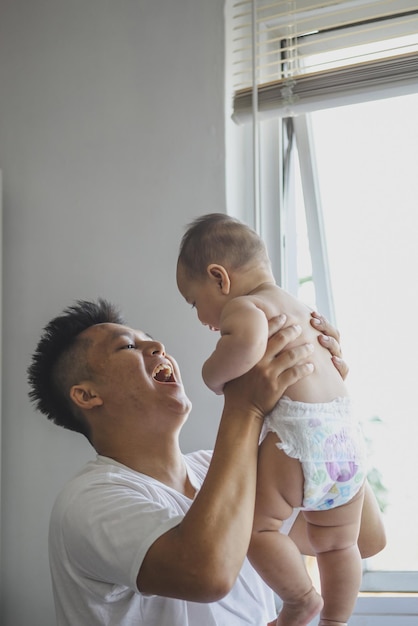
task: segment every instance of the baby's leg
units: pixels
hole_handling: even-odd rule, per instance
[[[379,506],[377,499],[369,483],[366,480],[363,505],[362,509],[360,530],[358,540],[358,544],[361,555],[363,559],[373,556],[382,550],[386,545],[386,535],[381,512]]]
[[[386,542],[386,536],[381,513],[374,492],[366,481],[365,488],[365,492],[361,517],[361,523],[358,541],[359,550],[363,559],[373,556],[385,548]],[[316,556],[313,550],[307,534],[307,522],[302,512],[300,512],[291,528],[289,535],[297,545],[301,553],[305,555]]]
[[[349,503],[337,508],[325,511],[303,511],[307,522],[308,535],[317,558],[321,584],[321,593],[324,600],[324,605],[321,615],[320,626],[332,626],[346,623],[351,615],[353,610],[361,583],[362,571],[361,557],[357,543],[359,531],[364,493],[364,486]]]
[[[300,464],[296,459],[291,459],[275,446],[279,438],[270,432],[260,446],[256,504],[253,533],[248,555],[252,563],[266,583],[279,595],[283,602],[283,607],[277,620],[277,626],[306,626],[320,611],[323,604],[322,599],[313,588],[311,580],[306,570],[301,554],[292,540],[279,532],[283,520],[290,516],[294,507],[301,504],[303,489],[303,476]]]

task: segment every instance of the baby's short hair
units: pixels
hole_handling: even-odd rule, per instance
[[[205,275],[207,266],[212,263],[220,264],[231,270],[241,268],[254,261],[265,263],[269,263],[267,252],[264,243],[255,231],[245,224],[234,218],[221,213],[213,213],[199,217],[189,224],[181,242],[177,264],[182,266],[190,278],[199,278]]]

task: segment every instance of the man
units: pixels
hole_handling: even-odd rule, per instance
[[[263,584],[245,558],[253,522],[258,441],[263,419],[289,385],[310,374],[309,356],[313,347],[308,344],[287,351],[285,347],[299,336],[299,327],[283,328],[284,318],[273,321],[266,355],[250,373],[226,385],[218,436],[213,453],[204,452],[182,455],[178,436],[191,408],[175,360],[165,352],[164,346],[144,333],[127,327],[114,306],[100,299],[97,303],[81,301],[47,324],[29,369],[30,394],[38,409],[58,424],[85,434],[98,454],[58,495],[51,517],[49,542],[51,570],[58,626],[130,625],[167,626],[263,625],[275,619],[272,592]],[[332,337],[327,340],[332,354],[339,354],[339,345]],[[335,331],[322,321],[323,330],[335,335]]]

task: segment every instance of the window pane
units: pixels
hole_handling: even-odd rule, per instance
[[[418,134],[418,95],[414,95],[318,112],[312,115],[312,121],[337,324],[341,332],[344,354],[350,366],[350,374],[347,382],[367,435],[371,439],[370,464],[381,472],[388,502],[384,516],[388,539],[387,549],[370,561],[370,568],[390,570],[418,570],[418,510],[415,479],[417,471],[418,411],[414,395],[418,380],[418,345],[413,326],[418,320],[418,181],[417,158]]]

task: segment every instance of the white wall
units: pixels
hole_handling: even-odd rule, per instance
[[[212,445],[221,403],[205,389],[200,379],[200,364],[215,342],[177,294],[174,275],[177,249],[185,224],[198,214],[225,209],[223,76],[224,70],[223,0],[0,0],[0,168],[3,172],[4,241],[3,312],[3,350],[1,538],[1,598],[0,621],[3,626],[51,626],[54,622],[47,556],[47,525],[52,502],[61,485],[93,452],[81,436],[64,431],[33,411],[27,396],[26,369],[43,325],[76,299],[103,296],[119,303],[129,322],[161,339],[179,362],[195,409],[183,435],[184,450]]]

